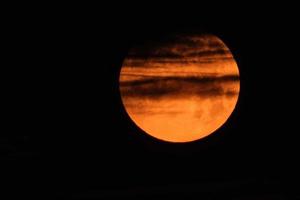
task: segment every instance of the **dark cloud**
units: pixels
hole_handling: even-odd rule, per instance
[[[147,84],[151,83],[152,84],[158,84],[163,82],[174,81],[180,82],[201,83],[223,82],[230,81],[239,81],[239,76],[237,75],[226,75],[222,76],[205,76],[201,77],[197,76],[193,76],[181,77],[177,76],[159,77],[155,77],[146,79],[129,81],[122,81],[120,84],[120,86],[133,86]]]
[[[141,43],[137,44],[131,48],[131,50],[128,55],[140,53],[152,52],[162,47],[169,48],[169,49],[174,47],[175,46],[185,47],[192,48],[197,48],[201,46],[205,45],[204,42],[195,42],[195,40],[193,40],[191,36],[187,35],[188,36],[174,35],[166,35],[168,36],[158,38],[154,38],[146,41],[142,41]],[[220,45],[220,42],[216,41],[217,42],[212,43],[212,45]],[[196,36],[199,37],[203,37],[200,35]]]
[[[195,57],[199,57],[216,56],[228,57],[232,58],[232,55],[230,51],[229,50],[221,49],[213,49],[211,50],[195,52],[192,52],[187,56],[192,58]]]
[[[138,52],[140,53],[132,54],[128,55],[127,59],[143,59],[154,58],[152,59],[159,58],[171,59],[174,58],[183,58],[183,56],[175,53],[169,52],[162,52],[158,53],[150,52]]]
[[[123,67],[154,67],[163,64],[176,64],[178,65],[183,64],[181,65],[190,64],[199,64],[199,68],[201,64],[212,63],[220,62],[225,61],[232,61],[233,58],[231,54],[226,54],[218,55],[207,52],[208,53],[202,53],[202,57],[201,59],[199,54],[196,54],[199,56],[181,57],[177,57],[176,59],[175,55],[173,58],[169,57],[170,58],[164,57],[149,58],[147,59],[143,58],[135,59],[128,59],[124,62]],[[209,55],[210,54],[213,56],[209,57]]]
[[[128,56],[123,65],[123,67],[140,67],[144,69],[157,67],[176,68],[180,71],[180,68],[192,64],[200,67],[204,67],[203,63],[207,64],[207,63],[211,64],[224,61],[232,61],[233,57],[228,48],[217,37],[209,35],[181,35],[161,39],[156,41],[149,41],[147,43],[134,48],[130,51]],[[153,76],[147,75],[147,70],[145,70],[143,75],[136,75],[135,80],[123,80],[120,84],[122,95],[134,97],[141,97],[154,98],[165,97],[166,95],[181,96],[201,95],[202,96],[213,96],[224,95],[229,96],[236,95],[238,91],[233,91],[230,87],[233,85],[230,83],[238,84],[239,79],[239,75],[228,75],[220,76],[212,75],[190,76],[177,75],[173,74],[168,76]],[[128,72],[133,71],[134,73],[134,69],[128,69]],[[168,74],[168,70],[163,73]],[[129,73],[127,76],[133,75]],[[215,65],[210,66],[215,67]]]
[[[231,54],[224,44],[219,40],[214,37],[205,36],[201,36],[195,37],[188,36],[184,37],[172,37],[167,40],[159,41],[153,41],[137,47],[132,48],[129,52],[127,59],[146,59],[150,58],[155,59],[155,58],[176,59],[189,58],[198,57],[196,58],[217,55],[231,55]]]
[[[201,96],[220,96],[218,95],[232,96],[237,94],[237,92],[227,87],[227,84],[231,82],[234,83],[240,79],[237,75],[227,75],[229,76],[215,77],[162,77],[150,78],[141,80],[127,81],[120,83],[122,96],[138,97],[157,98],[172,95],[175,97],[184,96],[194,96],[192,95]]]
[[[232,55],[230,51],[222,48],[215,48],[217,49],[201,50],[194,49],[192,50],[187,50],[182,53],[178,52],[167,51],[149,52],[141,52],[133,54],[128,55],[127,59],[130,60],[134,60],[138,59],[142,60],[149,59],[157,59],[155,58],[162,59],[179,59],[177,58],[183,59],[181,58],[187,59],[198,58],[210,56],[217,56],[221,57],[223,56],[232,57]]]

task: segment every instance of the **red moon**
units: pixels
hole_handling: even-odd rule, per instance
[[[229,118],[235,107],[238,99],[240,88],[239,70],[236,62],[232,54],[229,49],[220,38],[210,34],[182,34],[168,37],[161,40],[147,42],[134,47],[130,50],[128,55],[125,59],[122,66],[119,79],[121,98],[126,111],[134,123],[146,133],[160,140],[171,142],[188,142],[198,140],[211,134],[221,127]]]

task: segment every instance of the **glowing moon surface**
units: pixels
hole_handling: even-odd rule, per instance
[[[194,35],[183,34],[179,35],[174,35],[158,40],[149,41],[134,47],[130,50],[128,55],[125,59],[122,66],[119,79],[121,98],[126,111],[134,123],[146,133],[158,139],[171,142],[187,142],[197,140],[207,136],[213,133],[225,123],[233,111],[236,105],[240,89],[239,72],[237,64],[232,54],[228,48],[218,37],[208,34],[202,34]]]

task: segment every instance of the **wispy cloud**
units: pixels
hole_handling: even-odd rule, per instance
[[[161,98],[169,95],[178,96],[198,95],[205,96],[218,96],[222,95],[229,96],[236,95],[238,91],[238,85],[239,77],[238,73],[232,54],[222,41],[215,36],[207,35],[179,35],[162,39],[158,41],[152,41],[137,47],[131,49],[128,56],[124,62],[121,74],[120,83],[121,91],[123,96],[134,97]]]
[[[178,96],[217,96],[221,95],[230,96],[238,94],[238,89],[236,83],[238,83],[239,79],[238,75],[227,75],[225,76],[218,77],[214,76],[196,77],[189,76],[191,77],[150,77],[138,80],[128,81],[124,81],[120,83],[122,95],[130,97],[137,97],[141,98],[145,97],[150,98],[157,98],[164,97],[172,95]]]

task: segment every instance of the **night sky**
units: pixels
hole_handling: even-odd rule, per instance
[[[121,17],[113,17],[113,11],[108,15],[91,12],[56,15],[52,13],[43,17],[34,16],[18,18],[10,30],[11,52],[15,51],[7,68],[5,89],[9,92],[3,97],[9,101],[4,106],[8,111],[3,122],[8,128],[0,134],[0,162],[3,167],[1,181],[6,185],[2,189],[12,197],[17,196],[44,199],[166,199],[171,198],[222,199],[226,197],[234,199],[299,199],[299,154],[297,118],[298,111],[297,86],[297,56],[293,50],[296,45],[293,19],[283,20],[274,13],[254,12],[242,14],[234,13],[202,15],[195,11],[153,13],[149,11],[130,12],[126,10],[116,11]],[[179,32],[206,32],[218,36],[227,45],[239,66],[240,90],[239,98],[234,112],[225,125],[218,129],[217,133],[191,143],[175,144],[162,141],[141,133],[141,129],[132,123],[123,106],[119,89],[119,77],[122,65],[130,48],[164,35]],[[203,55],[203,62],[209,63],[210,52],[227,57],[227,53],[216,49],[210,49],[205,52],[197,52]],[[219,81],[236,80],[236,76],[227,75]],[[169,54],[164,56],[173,58],[177,55]],[[140,56],[132,54],[131,58]],[[187,82],[196,80],[188,78]]]

